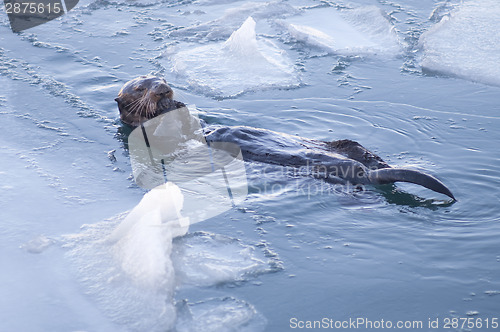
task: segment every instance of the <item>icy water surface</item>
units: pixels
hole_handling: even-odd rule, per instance
[[[447,318],[471,318],[477,331],[495,330],[485,324],[500,319],[500,199],[499,140],[500,112],[499,67],[500,5],[494,0],[462,1],[286,1],[254,2],[214,0],[184,1],[83,1],[59,19],[18,34],[11,33],[5,12],[0,15],[0,263],[0,331],[287,331],[300,324],[325,318],[341,322],[359,318],[375,321],[422,321],[423,330],[443,330]],[[253,126],[321,140],[354,139],[395,166],[426,170],[447,184],[459,201],[452,204],[445,197],[414,185],[367,187],[365,191],[332,185],[276,167],[247,163],[249,193],[245,202],[218,216],[184,229],[164,228],[162,232],[150,231],[160,220],[155,211],[155,197],[135,185],[114,99],[123,83],[136,76],[150,73],[162,76],[175,88],[178,97],[208,123]],[[183,199],[173,187],[169,193],[175,206],[162,205],[163,213],[175,215]],[[439,322],[439,329],[429,329],[428,320]],[[449,330],[468,330],[452,326]]]

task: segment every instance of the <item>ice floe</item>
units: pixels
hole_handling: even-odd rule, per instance
[[[177,279],[180,285],[205,285],[205,286],[229,282],[242,281],[248,277],[267,272],[274,272],[280,269],[280,264],[274,259],[275,255],[271,255],[251,245],[247,245],[242,243],[237,239],[221,235],[202,232],[197,232],[175,240],[176,245],[172,255],[172,259],[176,268]]]
[[[238,6],[225,10],[221,17],[210,21],[180,28],[170,32],[169,36],[178,39],[196,40],[205,39],[213,41],[224,40],[228,38],[241,24],[246,19],[250,16],[258,22],[262,23],[266,20],[271,19],[284,18],[301,12],[294,7],[281,1],[273,1],[271,2],[243,2]]]
[[[174,272],[170,257],[173,238],[186,234],[189,224],[180,214],[183,204],[183,196],[179,188],[171,182],[152,190],[146,194],[141,201],[120,224],[114,231],[107,240],[112,247],[112,251],[117,262],[119,262],[122,270],[127,274],[136,285],[150,289],[167,289],[172,292],[174,285]]]
[[[298,41],[334,54],[349,55],[365,55],[376,54],[393,55],[401,53],[401,46],[397,35],[387,16],[381,9],[374,6],[366,6],[353,9],[340,10],[330,7],[309,9],[302,15],[282,20],[281,24],[287,28],[291,36]]]
[[[443,17],[440,22],[422,35],[419,42],[423,52],[423,56],[421,66],[424,71],[454,76],[473,81],[500,86],[500,2],[495,0],[464,1],[458,9]]]
[[[232,297],[227,297],[223,298],[214,298],[187,305],[188,304],[184,304],[179,311],[178,323],[176,327],[176,332],[197,332],[201,331],[208,332],[230,332],[234,331],[247,332],[263,331],[265,329],[266,321],[264,317],[256,311],[252,305],[244,301],[236,299]]]
[[[284,52],[272,42],[264,38],[257,38],[255,30],[256,22],[252,17],[248,17],[238,30],[234,31],[228,39],[224,42],[217,43],[194,47],[189,49],[171,52],[166,52],[166,56],[170,55],[168,60],[174,72],[185,79],[190,88],[212,96],[225,97],[232,97],[248,91],[275,88],[291,88],[299,85],[299,79],[293,64]]]
[[[40,253],[44,251],[53,244],[54,244],[54,240],[49,238],[44,235],[40,235],[26,243],[21,245],[20,248],[25,250],[30,253]]]
[[[225,236],[202,232],[185,235],[188,229],[188,223],[182,216],[183,194],[175,184],[167,183],[163,187],[150,190],[130,213],[120,215],[105,222],[84,226],[81,233],[63,236],[63,244],[68,249],[67,258],[72,261],[79,272],[79,278],[87,292],[105,314],[113,321],[135,331],[165,331],[175,329],[179,331],[196,331],[201,321],[206,331],[233,331],[235,327],[251,326],[251,331],[262,331],[265,324],[265,318],[254,309],[252,305],[234,298],[207,299],[195,304],[174,298],[178,285],[193,287],[206,287],[230,282],[245,281],[259,274],[280,270],[280,265],[275,255],[261,245],[257,246],[244,244],[240,240]]]

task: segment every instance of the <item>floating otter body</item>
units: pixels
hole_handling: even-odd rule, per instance
[[[328,142],[307,139],[272,131],[244,126],[232,126],[208,125],[203,127],[203,136],[207,143],[224,142],[236,144],[241,150],[244,160],[248,160],[290,167],[309,167],[315,175],[329,182],[359,184],[385,184],[397,182],[408,182],[418,184],[437,192],[446,195],[455,200],[454,196],[444,184],[434,177],[419,171],[399,168],[393,168],[378,156],[372,153],[356,142],[349,140],[343,140]],[[152,118],[157,116],[185,106],[184,104],[174,100],[172,90],[163,79],[151,76],[142,76],[126,83],[122,88],[117,99],[122,122],[132,126],[138,126]]]

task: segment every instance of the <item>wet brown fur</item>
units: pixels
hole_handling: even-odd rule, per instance
[[[173,91],[164,79],[153,76],[141,76],[127,82],[121,89],[116,99],[120,113],[121,121],[132,126],[137,126],[146,121],[168,111],[185,106],[184,104],[173,100]]]

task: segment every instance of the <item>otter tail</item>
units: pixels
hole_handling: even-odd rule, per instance
[[[372,184],[386,184],[396,182],[407,182],[417,184],[425,187],[436,192],[441,193],[448,196],[454,200],[456,200],[454,196],[448,188],[439,180],[432,176],[415,170],[392,168],[383,168],[381,169],[373,170],[369,172],[369,179]]]

